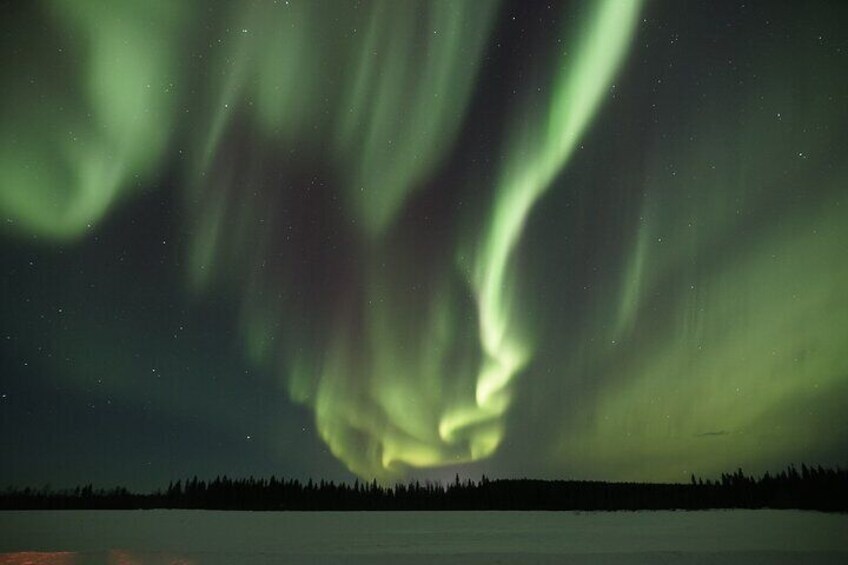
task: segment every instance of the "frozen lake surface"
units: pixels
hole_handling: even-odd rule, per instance
[[[848,563],[848,515],[793,511],[623,512],[603,513],[569,512],[263,512],[235,512],[164,510],[132,511],[0,511],[0,564],[57,564],[110,563],[123,565],[149,563],[211,564],[294,563],[799,563]]]

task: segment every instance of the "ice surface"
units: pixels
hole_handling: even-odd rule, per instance
[[[561,512],[237,512],[156,510],[148,511],[0,511],[0,564],[46,563],[57,564],[103,563],[126,564],[154,563],[215,564],[222,563],[578,563],[848,563],[848,515],[793,511],[625,512],[599,513]]]

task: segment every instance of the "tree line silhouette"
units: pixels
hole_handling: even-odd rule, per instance
[[[145,494],[129,492],[126,488],[96,489],[91,484],[64,490],[21,488],[7,488],[0,496],[0,509],[193,509],[290,511],[437,510],[632,510],[743,508],[802,509],[848,512],[848,469],[829,469],[802,465],[800,471],[792,465],[775,476],[767,473],[759,477],[745,475],[740,469],[717,480],[705,480],[692,476],[689,484],[619,483],[592,481],[509,479],[491,480],[484,476],[477,482],[456,480],[446,485],[431,481],[383,486],[375,482],[336,483],[277,479],[232,479],[225,476],[206,481],[194,478],[172,482],[167,489]]]

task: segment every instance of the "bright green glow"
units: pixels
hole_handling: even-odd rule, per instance
[[[298,2],[282,8],[269,2],[245,10],[234,5],[232,17],[241,33],[233,33],[214,65],[220,78],[212,108],[213,117],[199,167],[205,171],[237,107],[251,114],[256,126],[278,147],[329,150],[328,161],[343,175],[345,195],[351,216],[365,234],[376,238],[389,228],[408,196],[424,183],[449,150],[462,120],[496,11],[496,1],[471,2],[378,0],[359,10],[353,3],[327,2]]]
[[[509,383],[530,359],[531,347],[515,328],[513,306],[516,301],[508,262],[533,204],[541,196],[564,165],[591,120],[624,55],[635,25],[639,3],[609,1],[601,3],[577,43],[577,55],[559,64],[561,71],[539,137],[525,133],[526,143],[511,149],[512,159],[499,184],[493,218],[476,261],[472,284],[478,303],[479,346],[483,359],[472,386],[446,395],[445,388],[454,383],[464,383],[475,371],[467,369],[473,358],[464,359],[462,368],[444,363],[451,324],[444,321],[450,313],[423,322],[379,291],[368,300],[370,315],[367,326],[373,334],[368,366],[361,375],[351,368],[357,365],[344,338],[329,352],[334,364],[323,372],[317,392],[316,410],[320,432],[335,453],[360,475],[390,477],[407,467],[433,466],[476,460],[493,454],[504,435],[503,417],[510,404]],[[397,110],[379,87],[373,104],[390,110],[377,116],[377,124],[396,124]],[[369,170],[386,171],[375,164],[371,144],[365,143],[365,162]],[[398,328],[414,323],[413,344],[398,338]],[[438,313],[447,306],[438,300],[444,291],[435,294],[429,310]],[[435,93],[425,88],[419,100],[441,95],[439,79]],[[390,287],[382,277],[370,284],[375,290]],[[361,73],[374,72],[367,55]],[[389,64],[384,77],[403,71]],[[391,172],[391,153],[380,151]],[[362,87],[356,87],[354,101],[360,100]],[[360,387],[364,381],[371,382],[364,394]],[[383,186],[399,186],[384,179]],[[395,39],[408,36],[404,30]]]
[[[845,399],[848,362],[843,352],[848,342],[845,245],[848,238],[845,204],[846,168],[826,165],[839,152],[828,135],[820,134],[833,123],[844,123],[846,112],[828,103],[829,92],[846,92],[845,79],[826,66],[810,69],[801,56],[788,64],[755,64],[766,96],[737,99],[732,109],[720,98],[696,115],[689,115],[675,126],[695,133],[685,145],[673,140],[659,142],[642,178],[630,180],[629,194],[641,195],[624,239],[620,281],[599,296],[580,334],[596,338],[563,356],[560,390],[568,391],[580,375],[605,375],[596,392],[582,397],[560,424],[553,447],[557,465],[568,466],[575,475],[634,480],[684,480],[688,473],[716,474],[737,466],[760,470],[817,457],[822,440],[844,442],[840,421]],[[794,102],[783,86],[786,76],[822,87],[815,97]],[[773,53],[754,52],[752,56],[772,59]]]
[[[108,3],[56,0],[49,8],[55,15],[58,54],[43,68],[28,68],[3,83],[8,90],[4,95],[3,125],[10,133],[0,140],[0,170],[3,176],[0,192],[0,210],[8,219],[7,223],[19,230],[31,230],[53,238],[76,237],[97,222],[125,192],[132,191],[153,172],[168,142],[174,109],[173,85],[177,80],[172,54],[188,5],[164,0]],[[80,83],[62,83],[62,79],[78,61],[82,64]]]
[[[848,316],[847,304],[832,291],[848,284],[848,271],[841,242],[848,240],[848,225],[836,201],[825,209],[798,216],[793,226],[775,225],[762,238],[768,245],[745,245],[736,260],[667,298],[672,318],[652,329],[650,338],[633,334],[608,347],[606,359],[612,359],[619,378],[615,385],[603,389],[589,416],[585,412],[576,419],[589,418],[592,424],[564,426],[560,455],[566,460],[584,461],[584,473],[640,479],[657,477],[681,479],[686,469],[719,472],[731,462],[750,463],[753,455],[775,466],[787,452],[801,452],[826,430],[817,429],[827,413],[818,413],[825,398],[843,385],[848,363],[842,354],[848,335],[843,322]],[[655,289],[662,282],[646,275],[643,284]],[[806,409],[783,412],[789,399]],[[623,461],[631,461],[625,472],[615,471]],[[666,256],[659,255],[649,262],[657,267]],[[644,306],[637,308],[641,317],[649,315]]]
[[[688,472],[713,473],[747,463],[778,466],[822,436],[845,396],[846,232],[842,132],[845,80],[816,47],[804,57],[821,62],[803,69],[790,57],[757,52],[756,85],[705,73],[702,99],[679,101],[628,75],[628,104],[647,111],[649,101],[686,110],[648,128],[623,124],[620,130],[636,138],[634,162],[596,162],[598,185],[576,178],[568,188],[576,205],[602,206],[617,221],[594,225],[567,209],[543,210],[539,202],[586,153],[575,151],[594,123],[606,143],[612,126],[595,120],[629,48],[642,2],[623,0],[592,1],[547,61],[541,48],[526,59],[524,80],[545,85],[533,105],[518,98],[494,103],[505,108],[502,150],[486,156],[495,182],[461,190],[484,165],[465,166],[461,159],[481,157],[479,148],[457,147],[460,130],[503,131],[469,123],[471,95],[486,108],[487,85],[477,79],[500,72],[493,26],[513,25],[495,2],[209,2],[52,0],[43,3],[48,34],[32,35],[25,26],[15,38],[37,57],[3,58],[0,210],[7,230],[68,241],[83,235],[125,198],[152,185],[159,172],[184,196],[189,286],[198,291],[221,285],[241,298],[238,325],[248,359],[275,370],[287,395],[314,410],[319,435],[339,459],[360,476],[390,480],[412,470],[498,457],[507,443],[533,445],[526,471],[630,479],[687,479]],[[570,292],[549,295],[556,334],[528,311],[539,274],[520,270],[516,260],[531,214],[563,215],[559,236],[590,264],[552,264],[550,275]],[[484,204],[466,224],[413,233],[406,220],[418,221],[419,198],[453,206],[452,190]],[[538,413],[545,423],[544,439],[523,436]],[[798,92],[786,87],[786,75],[815,88]],[[735,85],[732,104],[723,98],[726,85]]]
[[[409,3],[390,2],[380,6],[368,29],[366,45],[361,48],[353,88],[341,103],[343,114],[342,127],[338,136],[340,149],[353,164],[355,211],[363,218],[367,231],[380,233],[396,214],[406,196],[426,179],[449,147],[446,142],[454,137],[469,97],[494,11],[492,3],[446,2],[430,2],[422,27],[421,9]]]
[[[315,408],[318,431],[334,453],[359,475],[389,479],[410,469],[472,461],[493,455],[506,433],[504,418],[512,399],[509,383],[531,358],[531,344],[514,328],[513,302],[518,302],[508,261],[531,208],[562,168],[591,119],[623,56],[633,28],[639,2],[603,2],[567,40],[576,53],[556,61],[555,89],[540,121],[517,109],[513,118],[531,124],[522,142],[508,148],[508,163],[496,188],[496,203],[469,280],[446,264],[437,273],[417,272],[404,253],[392,252],[395,222],[411,194],[427,185],[450,150],[461,125],[497,12],[496,2],[402,2],[379,0],[363,5],[333,2],[212,4],[208,17],[225,21],[217,36],[197,38],[209,48],[191,47],[190,5],[124,3],[101,11],[93,2],[77,6],[57,0],[57,26],[80,35],[85,57],[65,88],[80,87],[80,98],[63,122],[79,121],[86,136],[68,141],[62,127],[34,128],[23,144],[15,139],[3,147],[3,211],[19,220],[21,229],[72,236],[107,213],[113,202],[161,163],[178,108],[184,129],[179,161],[191,167],[186,201],[191,217],[190,282],[196,290],[220,279],[243,288],[242,323],[249,356],[259,363],[280,363],[292,398]],[[320,167],[342,196],[343,214],[359,239],[354,248],[360,257],[363,288],[342,302],[304,343],[297,334],[297,324],[280,324],[294,316],[287,288],[274,278],[280,273],[275,249],[284,230],[287,191],[304,190],[268,174],[309,174],[300,159],[319,154]],[[175,68],[203,65],[202,89],[174,80]],[[410,298],[407,277],[429,280],[426,288]],[[476,325],[465,299],[469,282],[478,304]],[[69,194],[67,205],[50,210],[44,201]],[[22,151],[35,151],[40,165],[28,169]]]
[[[476,401],[483,415],[502,414],[508,405],[501,394],[530,357],[531,344],[515,327],[517,304],[514,287],[515,273],[510,272],[509,262],[532,208],[565,165],[590,122],[626,52],[639,10],[639,2],[610,0],[600,3],[585,29],[573,58],[562,62],[560,76],[555,85],[549,110],[540,129],[529,127],[508,154],[512,156],[499,182],[492,219],[474,264],[473,283],[478,301],[481,346],[486,357],[477,382]],[[534,123],[532,118],[522,121],[525,125]]]
[[[411,467],[427,467],[469,461],[480,443],[499,431],[492,425],[479,429],[480,438],[442,437],[437,424],[448,406],[473,407],[468,381],[474,372],[474,346],[456,335],[458,307],[453,291],[445,284],[439,284],[431,302],[419,304],[405,302],[402,295],[393,290],[401,286],[390,276],[373,274],[366,327],[370,329],[364,352],[357,350],[356,342],[343,333],[333,339],[329,348],[321,357],[325,364],[313,392],[302,393],[304,402],[314,401],[319,432],[337,456],[359,475],[386,479],[393,478]],[[349,331],[350,324],[340,320],[335,324],[343,332]],[[307,375],[294,382],[307,383],[315,381]]]
[[[247,118],[259,134],[259,144],[275,147],[286,166],[298,169],[300,152],[322,154],[321,168],[331,169],[351,227],[367,242],[361,269],[366,279],[363,292],[342,307],[358,314],[331,313],[330,332],[305,348],[286,352],[285,371],[291,397],[315,408],[318,431],[336,455],[361,476],[389,479],[409,468],[458,463],[493,453],[504,427],[493,419],[507,408],[503,393],[495,411],[479,414],[472,385],[478,352],[472,340],[457,348],[453,335],[461,317],[456,297],[462,280],[449,271],[436,285],[441,289],[413,307],[392,275],[410,268],[391,264],[392,226],[410,194],[423,188],[449,150],[460,126],[497,10],[496,2],[412,2],[376,1],[360,7],[344,3],[255,4],[248,10],[232,8],[231,20],[237,22],[211,58],[213,89],[207,100],[211,119],[195,128],[203,133],[195,159],[196,181],[188,198],[196,221],[190,267],[192,284],[198,289],[233,272],[261,273],[266,267],[265,241],[272,245],[280,217],[265,217],[262,201],[239,197],[241,193],[265,192],[267,161],[249,155],[246,163],[231,161],[227,145],[234,124]],[[242,323],[252,359],[269,362],[297,338],[280,329],[278,318],[289,306],[260,277],[246,284]],[[451,417],[474,434],[450,426]],[[264,218],[257,230],[256,217]]]

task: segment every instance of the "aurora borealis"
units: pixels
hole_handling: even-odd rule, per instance
[[[677,481],[738,468],[758,472],[796,462],[848,464],[848,75],[848,9],[840,2],[675,2],[619,0],[559,2],[335,1],[46,0],[3,6],[0,207],[4,298],[0,318],[0,443],[5,454],[0,483],[102,481],[154,484],[187,474],[281,474],[390,480],[460,474]]]

